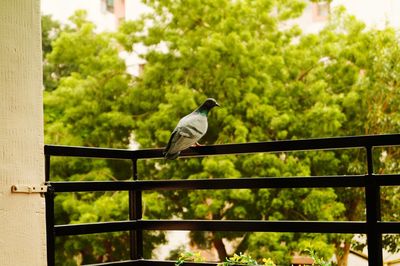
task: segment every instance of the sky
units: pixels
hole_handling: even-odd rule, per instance
[[[333,0],[331,6],[333,7],[341,5],[345,6],[348,12],[355,15],[359,19],[365,21],[369,26],[373,26],[381,28],[385,26],[388,20],[392,26],[400,28],[400,0]],[[76,9],[84,9],[88,11],[88,18],[96,24],[100,30],[115,30],[115,20],[113,16],[105,11],[101,4],[102,0],[41,0],[41,9],[43,14],[51,14],[56,19],[66,24],[68,17],[72,15]],[[149,10],[140,0],[125,0],[126,10],[126,20],[138,18],[140,14]]]
[[[400,28],[400,0],[334,0],[332,2],[332,6],[344,5],[349,13],[356,15],[357,18],[365,22],[370,26],[375,26],[379,28],[383,28],[386,24],[387,21],[389,21],[391,25],[397,28]]]
[[[83,9],[88,11],[88,19],[96,24],[99,30],[108,30],[108,31],[116,29],[116,23],[114,16],[106,11],[103,5],[101,0],[41,0],[41,10],[42,14],[48,14],[52,15],[54,19],[58,20],[63,23],[67,23],[70,16],[78,9]],[[142,4],[140,0],[125,0],[126,10],[129,10],[126,13],[126,20],[136,19],[144,12],[148,11],[150,9],[143,4]]]

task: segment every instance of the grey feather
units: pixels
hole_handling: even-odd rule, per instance
[[[219,105],[213,98],[209,98],[198,108],[194,111],[181,119],[172,133],[168,143],[164,151],[164,155],[166,159],[175,159],[179,156],[180,152],[196,144],[205,134],[207,132],[208,124],[207,116],[209,111],[214,107]]]

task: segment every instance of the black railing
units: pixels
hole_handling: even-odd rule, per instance
[[[380,175],[374,174],[373,163],[373,147],[396,146],[400,145],[400,133],[391,135],[379,135],[282,141],[206,146],[202,146],[190,149],[182,153],[181,157],[254,153],[341,149],[360,148],[366,150],[366,165],[367,173],[363,175],[341,176],[285,177],[272,177],[224,179],[188,180],[164,180],[158,181],[138,180],[137,169],[137,160],[162,158],[162,149],[129,150],[45,145],[45,156],[46,180],[49,187],[46,197],[47,246],[48,265],[55,265],[55,237],[61,236],[122,231],[130,231],[130,260],[105,263],[99,265],[175,265],[170,261],[159,261],[143,259],[143,230],[171,230],[216,231],[264,232],[303,232],[326,233],[358,233],[367,235],[369,265],[374,266],[382,265],[382,234],[400,234],[400,222],[381,222],[380,201],[380,186],[400,186],[400,175]],[[365,188],[366,221],[277,221],[255,220],[148,220],[142,219],[142,191],[151,190],[189,190],[212,189],[279,188],[299,188],[301,187],[313,188],[330,187],[361,187]],[[129,221],[123,221],[80,224],[54,225],[54,194],[60,192],[81,192],[83,191],[129,191]],[[106,181],[54,182],[50,180],[50,162],[51,156],[60,156],[115,159],[128,159],[132,161],[133,176],[131,181]],[[185,263],[185,265],[215,265],[215,263]]]

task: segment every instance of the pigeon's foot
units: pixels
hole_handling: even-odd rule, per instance
[[[203,146],[205,145],[202,145],[197,142],[196,143],[191,146],[192,147],[196,147]]]

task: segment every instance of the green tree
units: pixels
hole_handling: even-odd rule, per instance
[[[399,37],[393,29],[389,28],[383,30],[367,29],[365,25],[353,17],[344,15],[344,9],[338,9],[328,26],[316,36],[307,36],[302,39],[304,47],[314,47],[320,57],[324,57],[328,59],[325,64],[307,73],[306,82],[322,80],[328,83],[326,90],[334,92],[336,101],[346,118],[338,134],[348,135],[395,133],[399,131],[397,111],[399,96],[394,88],[397,84],[398,74],[395,64],[400,58],[399,53]],[[364,207],[364,190],[352,190],[341,188],[335,189],[339,199],[344,205],[348,207],[343,216],[344,220],[365,220]],[[328,174],[366,174],[366,169],[362,165],[365,160],[365,153],[361,151],[354,151],[348,153],[344,153],[340,161],[343,166],[334,171],[328,172]],[[351,245],[351,236],[344,239],[340,237],[333,240],[336,247],[336,256],[338,260],[338,265],[347,265],[347,259]],[[394,220],[399,219],[393,216],[393,209],[399,203],[394,189],[385,189],[382,197],[394,199],[390,202],[383,202],[383,217]],[[389,148],[389,157],[379,166],[375,166],[375,172],[384,173],[399,171],[399,167],[388,166],[399,156],[398,151]],[[390,251],[395,251],[391,246],[398,241],[393,238],[387,240],[385,235],[385,245]],[[375,160],[379,159],[379,149],[375,154]],[[392,211],[385,210],[388,208]]]
[[[305,4],[301,1],[223,0],[158,1],[148,0],[147,4],[154,9],[154,14],[146,15],[140,20],[123,24],[117,35],[118,45],[113,34],[94,32],[94,25],[86,20],[84,12],[79,12],[71,18],[74,26],[65,28],[45,45],[45,125],[46,143],[106,147],[127,148],[133,130],[135,140],[144,148],[165,146],[171,132],[179,118],[191,111],[207,97],[215,97],[223,107],[210,113],[209,131],[202,141],[206,144],[230,143],[399,132],[398,82],[399,38],[394,29],[370,30],[363,24],[339,11],[335,13],[327,27],[318,34],[303,35],[297,26],[288,27],[285,22],[301,14]],[[275,189],[196,191],[176,191],[144,194],[145,217],[154,218],[241,219],[292,220],[365,220],[362,189]],[[139,166],[140,178],[162,179],[231,178],[266,176],[297,176],[365,173],[365,153],[358,150],[348,150],[229,156],[185,159],[168,162],[157,160],[142,162]],[[255,258],[270,257],[278,263],[286,263],[294,253],[311,247],[326,258],[335,253],[340,266],[346,265],[352,236],[308,234],[195,232],[190,235],[194,244],[203,248],[215,247],[222,261],[228,255],[224,240],[234,240],[236,252],[246,251]],[[67,195],[58,195],[56,199],[57,223],[76,223],[127,219],[127,193],[76,193]],[[108,261],[127,257],[128,235],[121,233],[58,239],[57,264],[64,265]],[[131,175],[129,162],[56,158],[52,163],[52,177],[65,180],[93,180],[128,179]],[[142,75],[133,80],[127,75],[124,63],[117,55],[121,46],[130,52],[134,43],[144,43],[148,49],[144,57],[147,62]],[[398,172],[398,149],[387,149],[376,152],[376,171],[380,173]],[[383,219],[395,221],[399,203],[398,190],[390,188],[383,191]],[[163,238],[162,233],[146,233],[146,258]],[[385,243],[393,251],[398,249],[398,238],[390,235],[385,238]]]
[[[43,15],[41,18],[42,38],[42,43],[43,59],[45,59],[45,56],[52,51],[52,49],[51,42],[57,38],[61,30],[62,30],[61,25],[58,21],[54,20],[53,20],[51,15]]]
[[[301,70],[317,65],[320,58],[316,55],[302,62],[297,58],[290,56],[290,52],[297,52],[291,43],[294,38],[299,38],[300,30],[296,27],[280,30],[280,23],[300,15],[304,6],[303,2],[257,1],[191,1],[189,5],[174,1],[147,1],[155,9],[155,15],[144,18],[152,21],[152,26],[146,29],[144,21],[126,23],[121,29],[122,33],[119,39],[128,50],[134,42],[142,42],[150,48],[145,57],[147,62],[143,75],[136,80],[133,96],[140,102],[131,108],[138,118],[135,122],[135,139],[144,147],[162,147],[167,143],[170,132],[179,118],[190,111],[206,97],[215,97],[224,106],[211,114],[209,131],[203,143],[225,143],[336,135],[346,117],[329,93],[321,95],[326,85],[322,82],[315,82],[308,88],[301,81],[293,82]],[[187,218],[212,219],[284,219],[331,220],[339,218],[344,209],[343,204],[335,202],[336,196],[333,189],[292,189],[288,190],[263,190],[179,192],[164,194],[166,200],[180,199],[182,206],[176,206],[175,214]],[[267,154],[184,160],[173,162],[157,162],[158,168],[147,165],[147,169],[155,169],[147,175],[161,179],[176,178],[237,178],[241,176],[301,176],[311,174],[311,161],[305,154],[286,154],[284,158]],[[279,253],[280,262],[287,262],[291,253],[300,248],[296,243],[313,240],[316,236],[291,234],[272,236],[269,241],[261,234],[244,235],[235,233],[212,233],[194,232],[192,238],[196,244],[205,247],[215,246],[222,261],[228,255],[222,238],[242,238],[237,250],[247,249],[258,257],[271,255],[264,252]],[[328,245],[318,246],[328,256],[334,249]],[[168,48],[168,52],[161,52],[158,48],[163,42]],[[292,62],[300,65],[293,69],[286,65]],[[142,38],[139,33],[145,29],[149,34]],[[304,123],[310,124],[308,131],[304,132]],[[286,246],[280,245],[284,240],[292,245]],[[259,248],[261,243],[266,248]],[[293,212],[295,206],[299,209]]]
[[[297,1],[201,1],[146,1],[154,10],[154,14],[146,15],[141,21],[129,22],[121,27],[119,41],[129,51],[134,44],[141,42],[149,48],[144,57],[147,62],[143,73],[135,82],[132,97],[140,103],[130,107],[136,118],[134,122],[135,138],[143,147],[164,147],[171,131],[180,117],[188,113],[206,97],[215,97],[224,107],[211,112],[209,130],[202,142],[206,144],[244,142],[398,132],[396,96],[396,69],[397,55],[398,37],[393,30],[367,30],[364,24],[338,10],[324,30],[317,34],[302,35],[298,27],[282,27],[286,21],[301,14],[305,2]],[[211,219],[234,219],[364,220],[363,190],[342,188],[338,189],[293,189],[240,191],[178,192],[163,194],[164,201],[181,202],[171,209],[173,215],[188,218]],[[242,176],[286,176],[356,174],[364,174],[365,153],[358,150],[276,154],[265,154],[182,160],[171,162],[149,162],[143,170],[146,178],[238,178]],[[339,265],[346,265],[352,236],[335,235],[295,234],[230,234],[197,232],[190,235],[197,245],[216,248],[221,260],[227,255],[223,239],[242,239],[236,249],[255,253],[254,257],[274,257],[279,264],[294,252],[306,248],[304,243],[310,243],[327,258],[335,252]],[[373,108],[383,112],[370,112]],[[385,96],[388,89],[392,96]]]
[[[42,42],[43,69],[43,77],[44,87],[48,90],[54,87],[53,82],[51,78],[51,67],[46,59],[47,54],[48,54],[52,51],[52,47],[51,43],[56,39],[57,39],[61,31],[67,30],[66,28],[61,26],[61,24],[57,21],[52,19],[51,15],[43,15],[41,18]]]
[[[119,46],[110,33],[96,33],[94,25],[86,20],[86,12],[80,11],[70,18],[73,26],[63,29],[49,44],[49,40],[45,38],[45,73],[46,79],[44,97],[45,143],[78,146],[128,148],[133,123],[133,119],[127,104],[131,77],[127,74],[125,63],[119,56]],[[58,194],[55,199],[56,209],[56,223],[60,224],[123,220],[129,219],[128,210],[128,192],[106,193],[97,192],[95,193],[72,193]],[[71,265],[109,261],[129,258],[129,237],[128,232],[111,234],[103,234],[63,238],[57,238],[56,265]],[[132,176],[130,161],[93,160],[78,158],[52,158],[52,180],[115,180],[128,179]],[[155,233],[146,235],[146,251],[151,252],[156,244],[163,241],[163,235]],[[45,16],[43,25],[49,24],[43,30],[51,32],[58,29],[58,23],[50,22]],[[149,207],[144,215],[150,215],[158,210]],[[50,33],[44,33],[47,37]]]

